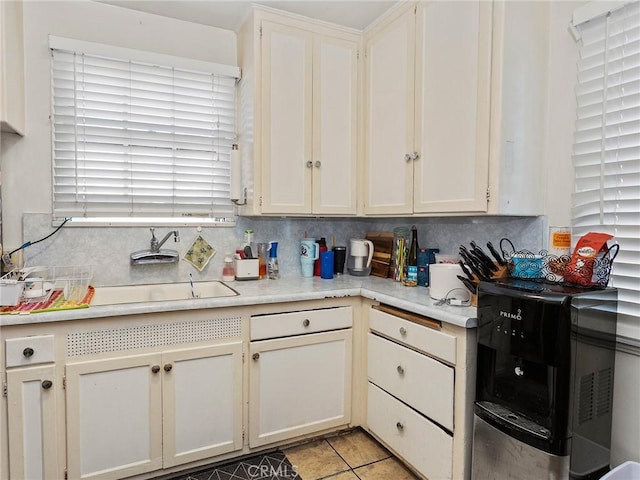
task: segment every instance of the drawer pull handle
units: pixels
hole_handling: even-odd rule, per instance
[[[33,348],[29,347],[26,347],[23,351],[23,355],[28,358],[32,356],[33,356],[34,352]]]
[[[50,389],[52,387],[53,383],[49,380],[44,380],[42,383],[42,388],[46,390]]]
[[[405,368],[400,365],[397,366],[397,371],[399,375],[403,376],[405,373]]]
[[[153,367],[152,365],[151,371],[152,369],[152,373],[157,374],[160,370],[160,366],[158,365],[154,365]]]
[[[406,328],[404,327],[400,327],[399,331],[400,335],[405,336],[406,336],[407,332]]]
[[[310,320],[309,319],[305,319],[303,322],[303,326],[305,327],[309,327],[310,324]]]
[[[398,421],[396,424],[396,428],[400,431],[403,431],[404,429],[404,424],[402,422]]]
[[[252,359],[255,361],[256,361],[260,358],[260,354],[259,353],[255,353],[252,355]]]
[[[173,364],[167,363],[169,364],[165,364],[164,367],[165,372],[169,372],[171,371],[173,366],[171,365]]]

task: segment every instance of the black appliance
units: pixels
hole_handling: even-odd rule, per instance
[[[493,283],[481,282],[478,288],[478,338],[476,400],[474,406],[474,428],[472,473],[474,480],[495,479],[587,479],[598,478],[609,469],[616,330],[617,289],[589,289],[512,279]]]

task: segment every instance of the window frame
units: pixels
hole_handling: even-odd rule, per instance
[[[52,176],[52,214],[54,223],[60,223],[63,218],[71,217],[74,221],[68,224],[78,226],[151,226],[159,225],[194,226],[202,225],[213,226],[235,226],[238,209],[229,197],[228,204],[223,203],[226,199],[214,201],[214,197],[204,197],[212,199],[210,210],[206,212],[202,203],[192,212],[179,213],[179,209],[172,213],[172,206],[181,203],[175,201],[175,194],[170,197],[166,214],[159,212],[135,212],[135,207],[131,207],[131,212],[119,212],[115,209],[110,213],[81,213],[79,209],[56,210],[56,203],[61,194],[56,191],[56,154],[56,132],[54,96],[54,65],[53,54],[54,50],[69,52],[74,54],[120,60],[132,64],[139,64],[184,72],[212,75],[212,83],[217,77],[222,77],[227,85],[225,102],[233,104],[233,112],[230,117],[228,108],[224,117],[227,135],[214,137],[216,142],[225,149],[210,154],[214,157],[219,154],[221,162],[220,168],[229,172],[222,176],[223,185],[227,182],[231,194],[231,145],[237,142],[238,107],[237,102],[237,87],[240,76],[240,67],[225,65],[194,59],[89,42],[49,35],[49,47],[51,54],[51,86]],[[174,144],[169,149],[169,161],[177,164],[175,152],[179,150]],[[160,200],[150,204],[161,210],[164,203]],[[228,85],[233,81],[232,100],[228,96]],[[169,179],[174,178],[176,171],[169,173]],[[136,203],[144,208],[145,200]],[[211,179],[216,178],[217,173],[211,172]],[[70,143],[77,146],[77,138]],[[192,174],[188,174],[187,178],[197,178]],[[122,135],[123,144],[128,139]],[[214,187],[207,187],[212,194]],[[215,204],[220,206],[217,212]],[[74,178],[78,178],[76,171]]]

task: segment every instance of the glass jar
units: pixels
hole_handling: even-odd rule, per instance
[[[406,263],[410,245],[410,231],[408,227],[396,227],[393,231],[393,246],[391,262],[393,270],[393,279],[396,281],[403,281],[405,272]]]

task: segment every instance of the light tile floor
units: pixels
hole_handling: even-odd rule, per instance
[[[340,480],[413,480],[417,478],[408,470],[383,447],[366,433],[358,428],[350,432],[306,443],[282,451],[303,480],[317,480],[321,479]]]
[[[266,453],[227,464],[202,469],[196,472],[176,474],[166,477],[157,477],[164,480],[341,480],[416,480],[415,476],[374,439],[360,428],[351,431],[293,446],[284,450]]]

